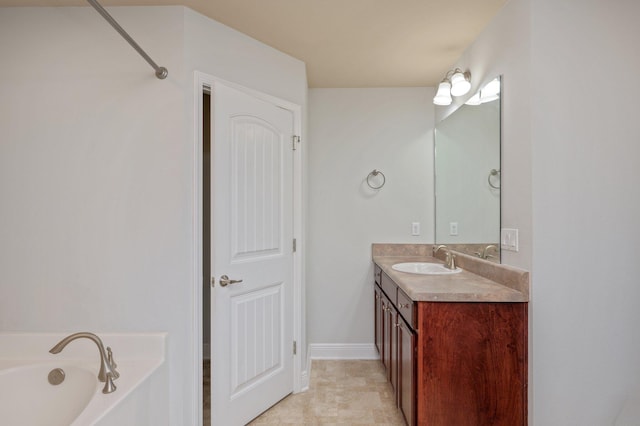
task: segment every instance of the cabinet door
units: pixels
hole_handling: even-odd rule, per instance
[[[391,305],[385,295],[381,292],[381,297],[382,337],[381,343],[382,349],[382,362],[385,367],[388,381],[391,377],[391,347],[390,340],[392,325],[390,320],[389,313],[392,309]]]
[[[398,315],[398,317],[398,382],[398,386],[397,390],[398,396],[398,405],[408,425],[411,426],[415,425],[416,401],[416,335]]]
[[[419,423],[434,426],[485,426],[518,426],[527,424],[527,303],[495,303],[419,302],[418,307],[418,338],[417,407]]]
[[[398,323],[401,319],[394,306],[391,304],[388,314],[390,325],[390,335],[388,341],[390,348],[390,364],[389,379],[392,385],[392,387],[396,396],[396,401],[397,403],[398,389],[398,327]]]
[[[375,323],[374,321],[375,345],[377,350],[381,358],[383,357],[383,330],[382,321],[383,315],[381,291],[376,284],[374,287],[374,311]]]

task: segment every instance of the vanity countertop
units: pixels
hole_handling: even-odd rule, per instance
[[[498,268],[498,275],[484,274],[491,276],[491,279],[469,271],[461,264],[462,272],[448,275],[423,275],[401,272],[392,269],[393,264],[405,262],[420,262],[443,263],[440,259],[427,255],[411,256],[404,255],[400,256],[377,255],[374,250],[373,261],[377,265],[414,301],[451,302],[528,302],[528,272],[498,265],[483,265],[490,262],[479,260],[481,268],[471,264],[475,259],[466,259],[465,265],[476,271],[483,272],[483,267]],[[517,288],[519,283],[514,284],[513,274],[520,274],[515,276],[515,281],[522,281],[526,278],[526,291]],[[508,282],[502,283],[493,279],[506,277]]]

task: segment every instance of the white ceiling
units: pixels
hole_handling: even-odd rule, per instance
[[[184,5],[240,31],[305,62],[307,66],[309,86],[314,88],[341,87],[384,87],[435,86],[448,70],[507,0],[99,0],[103,6],[128,5]],[[70,6],[87,5],[85,0],[0,0],[0,6]]]

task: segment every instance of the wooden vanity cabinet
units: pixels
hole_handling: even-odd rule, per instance
[[[382,293],[382,311],[383,309],[382,320],[383,339],[382,361],[386,371],[387,377],[395,392],[397,388],[397,361],[398,357],[397,350],[397,332],[396,321],[397,312],[387,296]]]
[[[380,272],[375,287],[376,306],[376,344],[396,396],[397,404],[408,425],[447,426],[518,426],[527,424],[527,303],[469,302],[413,302],[384,272]]]
[[[417,414],[419,424],[434,426],[518,426],[527,424],[527,303],[461,302],[418,302],[418,327]]]
[[[383,318],[382,297],[382,291],[376,284],[374,292],[374,299],[375,333],[375,345],[377,350],[380,355],[383,351]]]
[[[376,344],[389,381],[392,385],[398,406],[410,426],[415,425],[416,379],[416,335],[410,324],[414,324],[413,315],[413,303],[385,273],[378,274],[376,270],[376,276],[381,278],[376,281],[375,292],[376,342],[380,341]],[[409,315],[403,318],[403,313]]]
[[[416,407],[416,350],[417,338],[416,334],[398,314],[398,321],[397,348],[398,352],[397,369],[398,373],[397,400],[398,407],[401,411],[408,425],[415,425]]]
[[[388,380],[391,381],[391,375],[390,371],[391,367],[391,322],[389,318],[390,303],[387,297],[382,293],[382,335],[383,341],[382,346],[381,359],[386,371]]]

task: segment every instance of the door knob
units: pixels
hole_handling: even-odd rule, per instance
[[[230,278],[226,275],[222,275],[220,278],[220,284],[223,288],[224,287],[230,284],[240,283],[244,281],[242,280],[238,280],[228,279]]]

